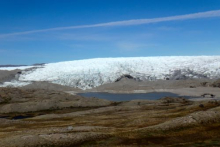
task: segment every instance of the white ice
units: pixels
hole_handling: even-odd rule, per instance
[[[48,81],[54,83],[73,87],[77,87],[83,89],[87,89],[105,84],[114,82],[116,79],[125,74],[128,74],[136,78],[139,78],[143,80],[149,80],[164,79],[173,75],[175,71],[179,70],[187,77],[194,78],[198,78],[198,75],[206,76],[208,78],[215,78],[220,77],[220,56],[173,56],[169,57],[146,57],[124,58],[102,58],[82,60],[71,61],[45,64],[43,68],[38,68],[32,71],[22,72],[22,75],[20,75],[19,81],[23,82],[40,81]]]

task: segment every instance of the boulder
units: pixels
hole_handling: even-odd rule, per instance
[[[216,80],[212,85],[214,87],[219,87],[220,89],[220,79]]]

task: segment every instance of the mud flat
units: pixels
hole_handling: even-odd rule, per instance
[[[127,94],[144,93],[161,93],[165,92],[177,94],[180,96],[185,96],[200,97],[205,93],[211,93],[215,95],[215,96],[220,98],[220,92],[219,88],[211,87],[198,87],[194,88],[183,88],[167,89],[157,89],[137,90],[128,91],[126,90],[110,90],[96,91],[98,90],[92,91],[88,91],[91,92],[102,92],[120,94],[120,93],[123,94],[123,93]]]
[[[216,80],[206,79],[201,79],[181,80],[168,80],[148,81],[136,81],[132,79],[127,79],[125,78],[118,82],[106,84],[92,89],[90,89],[83,91],[78,91],[81,92],[87,93],[92,92],[104,92],[111,93],[120,94],[146,93],[165,92],[177,94],[177,95],[182,96],[200,97],[205,93],[209,93],[215,95],[216,98],[220,98],[220,92],[219,87],[212,87],[213,83],[216,83]]]

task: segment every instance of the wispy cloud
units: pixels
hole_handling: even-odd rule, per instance
[[[0,53],[3,53],[7,51],[3,49],[0,49]]]
[[[161,26],[163,27],[159,27],[156,29],[163,31],[173,31],[180,30],[180,28],[173,27]]]
[[[58,35],[57,36],[56,38],[63,40],[69,40],[84,41],[105,41],[111,39],[110,37],[107,37],[103,35],[95,34],[89,34],[91,35],[85,34],[76,34],[67,33]]]
[[[220,17],[220,10],[213,10],[215,11],[210,11],[195,13],[190,14],[173,16],[167,17],[156,18],[148,19],[135,19],[131,20],[119,21],[103,23],[87,25],[72,26],[64,27],[59,27],[46,29],[36,30],[27,31],[21,32],[17,32],[5,34],[0,34],[0,36],[1,38],[11,36],[22,35],[36,33],[52,31],[66,30],[71,29],[79,29],[86,28],[101,27],[105,27],[122,26],[126,26],[137,25],[146,24],[163,22],[170,21],[186,20],[191,19],[207,18],[214,17]]]
[[[155,44],[147,44],[132,42],[120,42],[116,44],[117,48],[122,51],[126,51],[131,52],[138,51],[142,49],[148,49],[150,47],[158,46]]]
[[[12,54],[10,55],[14,54],[13,55],[23,54],[23,51],[21,50],[15,49],[17,50],[5,49],[0,49],[0,58],[1,56],[1,55],[5,55]]]

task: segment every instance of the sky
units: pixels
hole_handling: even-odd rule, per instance
[[[46,63],[75,60],[94,58],[117,57],[137,57],[160,56],[187,56],[210,55],[220,55],[220,0],[125,0],[0,0],[0,65],[7,64],[23,64],[30,65],[36,63]]]

